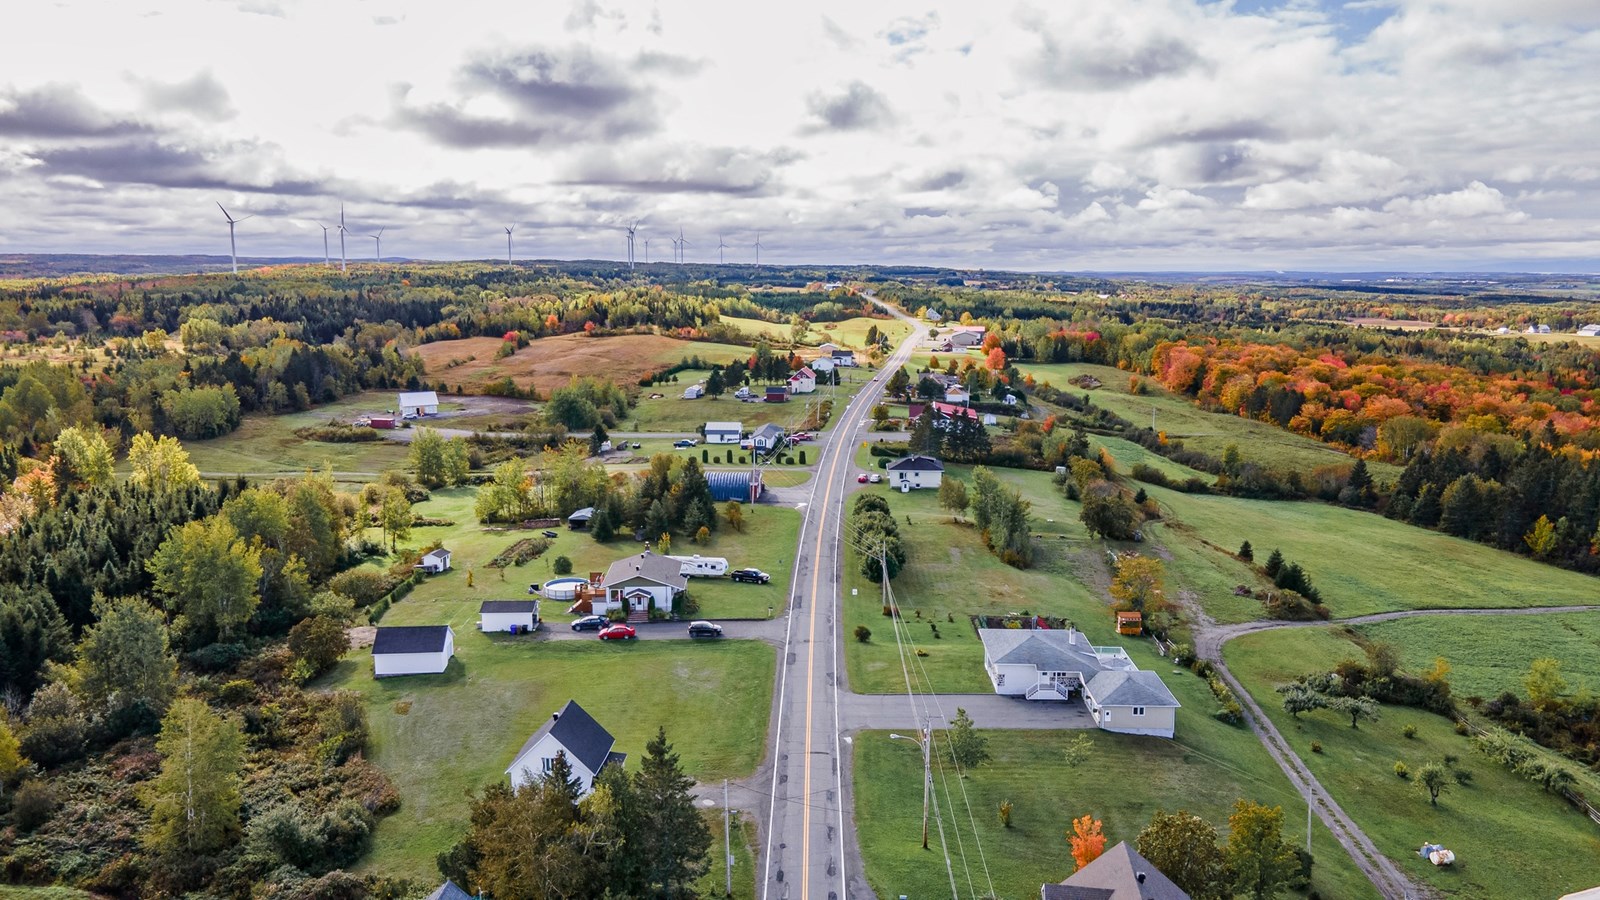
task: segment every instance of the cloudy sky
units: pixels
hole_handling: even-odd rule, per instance
[[[502,255],[513,222],[518,257],[621,257],[624,223],[642,219],[638,256],[665,259],[681,226],[691,261],[715,261],[720,233],[729,262],[749,262],[760,229],[764,261],[900,263],[1063,270],[1498,267],[1600,271],[1600,9],[1596,0],[1223,0],[987,0],[983,2],[632,0],[27,0],[6,12],[9,40],[0,71],[0,252],[226,253],[228,232],[216,202],[237,215],[243,255],[317,255],[342,201],[353,232],[384,231],[384,255],[455,259]],[[373,241],[352,236],[348,252],[371,257]]]

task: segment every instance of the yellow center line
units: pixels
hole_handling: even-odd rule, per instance
[[[835,485],[840,453],[837,449],[830,465],[821,514],[818,518],[816,549],[814,553],[808,636],[808,652],[806,706],[806,719],[803,795],[807,800],[803,807],[801,898],[809,897],[809,863],[811,858],[809,850],[811,802],[812,726],[814,686],[815,637],[819,586],[828,512],[831,507],[831,499]],[[850,428],[844,421],[840,421],[841,428]],[[848,416],[850,409],[847,405],[843,415]],[[848,447],[838,449],[848,451]]]

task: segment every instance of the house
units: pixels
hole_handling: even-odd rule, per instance
[[[495,600],[483,601],[480,606],[480,631],[489,632],[532,633],[539,624],[539,600]]]
[[[1589,324],[1579,328],[1576,333],[1578,336],[1595,337],[1600,336],[1600,324]]]
[[[986,335],[986,326],[976,325],[974,326],[956,326],[949,332],[947,339],[952,349],[965,349],[981,345]]]
[[[835,367],[834,359],[830,356],[820,357],[811,361],[808,365],[815,373],[832,373]]]
[[[704,429],[705,443],[710,444],[739,444],[743,431],[742,422],[707,422]]]
[[[601,595],[591,599],[591,608],[594,614],[604,615],[614,609],[625,609],[631,617],[647,618],[652,609],[670,613],[674,598],[687,587],[687,580],[681,572],[681,564],[672,558],[656,555],[647,550],[642,553],[615,561],[607,570],[601,580]]]
[[[413,567],[431,574],[438,574],[451,569],[451,552],[441,547],[431,551],[423,556],[419,562]]]
[[[766,387],[765,392],[765,402],[770,403],[778,403],[787,402],[788,398],[788,389],[786,385],[771,385]]]
[[[764,491],[763,475],[758,468],[746,471],[706,471],[705,476],[714,501],[723,502],[732,500],[744,503],[754,503],[759,501]]]
[[[1105,850],[1100,856],[1059,884],[1044,884],[1041,889],[1041,900],[1190,900],[1190,896],[1124,841]]]
[[[595,777],[605,765],[623,765],[627,756],[614,751],[615,741],[611,734],[577,703],[570,700],[556,712],[525,742],[506,771],[513,789],[519,789],[550,771],[558,754],[565,757],[580,785],[580,796],[592,792]]]
[[[381,626],[376,629],[372,650],[375,678],[415,674],[436,674],[444,672],[454,654],[454,634],[449,625],[433,626]]]
[[[959,385],[947,387],[945,393],[945,402],[953,404],[966,404],[970,402],[971,396],[969,392],[963,387]]]
[[[768,423],[760,427],[753,432],[751,438],[752,446],[756,451],[770,452],[783,446],[786,437],[783,427],[774,423]]]
[[[834,365],[842,367],[854,367],[857,365],[854,352],[846,349],[834,349],[830,354]]]
[[[1175,731],[1175,711],[1180,705],[1155,673],[1140,671],[1121,647],[1093,647],[1086,636],[1074,629],[983,629],[978,632],[984,647],[984,664],[996,694],[1036,700],[1081,700],[1103,730],[1172,738]]]
[[[415,416],[436,415],[438,411],[438,400],[437,393],[433,391],[403,392],[398,394],[397,406],[398,414],[402,416],[410,415]]]
[[[936,309],[930,308],[925,312],[925,320],[936,323],[942,320],[942,316]]]
[[[1117,611],[1114,617],[1117,634],[1136,636],[1143,633],[1142,613],[1138,611]]]
[[[893,488],[904,490],[941,487],[944,464],[937,459],[927,455],[910,455],[888,463],[887,468],[889,485]]]
[[[697,384],[687,387],[682,394],[682,399],[690,400],[702,398],[704,392],[704,384]]]
[[[1004,403],[1009,406],[1013,406],[1017,404],[1018,400],[1017,395],[1010,393],[1006,393],[1003,399]]]
[[[971,407],[961,406],[943,402],[935,401],[931,405],[934,411],[934,426],[942,430],[949,428],[955,417],[963,417],[979,422],[979,413]],[[920,418],[927,404],[919,403],[912,403],[908,405],[909,417],[914,420]]]
[[[452,881],[448,879],[441,886],[424,898],[424,900],[474,900],[473,896],[465,892]]]
[[[791,375],[788,380],[788,391],[793,394],[810,393],[816,391],[816,374],[810,367],[802,367]]]

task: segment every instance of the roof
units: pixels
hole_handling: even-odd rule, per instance
[[[1075,671],[1087,675],[1117,668],[1117,664],[1100,660],[1095,654],[1086,636],[1071,629],[1062,630],[1044,629],[984,629],[979,629],[979,636],[990,662],[996,665],[1031,665],[1042,671]]]
[[[480,614],[504,614],[537,613],[539,608],[538,600],[489,600],[481,602],[480,609]]]
[[[1101,706],[1131,707],[1163,707],[1176,708],[1181,706],[1155,672],[1133,670],[1129,671],[1102,671],[1089,680],[1085,687],[1090,696]]]
[[[610,585],[633,578],[642,577],[679,590],[687,588],[687,581],[680,571],[680,563],[668,557],[656,555],[647,550],[639,554],[620,559],[612,563],[605,573],[603,584]]]
[[[831,351],[831,356],[836,359],[847,358],[853,358],[855,354],[850,350],[841,348],[837,348]]]
[[[594,516],[596,511],[594,507],[590,506],[576,510],[567,517],[568,521],[579,520],[586,520],[590,519]]]
[[[608,731],[574,701],[569,700],[563,708],[546,721],[525,743],[515,756],[506,773],[511,773],[523,756],[547,736],[552,736],[572,758],[580,762],[591,772],[597,772],[608,761],[615,741]]]
[[[807,366],[803,366],[800,369],[795,371],[788,379],[792,381],[796,379],[809,378],[815,378],[815,372]]]
[[[379,626],[376,631],[372,651],[374,655],[393,654],[437,653],[444,649],[451,630],[449,625],[430,626]]]
[[[786,393],[788,388],[784,385],[769,385],[765,387],[766,394],[781,393]]]
[[[422,392],[403,392],[398,395],[399,406],[417,406],[438,405],[437,393],[433,391],[424,391]]]
[[[956,405],[934,400],[931,404],[936,414],[943,417],[963,416],[977,421],[979,417],[977,410],[970,407]],[[909,411],[913,419],[920,416],[925,404],[914,403],[909,405]]]
[[[714,433],[741,433],[743,429],[741,422],[707,422],[705,426],[705,430],[707,434]]]
[[[942,462],[935,458],[924,455],[910,455],[896,460],[888,464],[886,468],[890,471],[935,471],[942,472],[945,468]]]
[[[1058,885],[1044,885],[1041,896],[1045,900],[1190,900],[1190,896],[1124,841],[1104,851],[1099,857]]]
[[[754,431],[752,437],[757,438],[782,437],[784,431],[783,427],[775,423],[767,423]]]
[[[431,559],[442,560],[446,559],[451,555],[449,550],[441,547],[431,551],[424,555],[422,559],[426,560]]]
[[[441,886],[427,896],[423,900],[473,900],[473,896],[467,893],[451,881],[447,879]]]

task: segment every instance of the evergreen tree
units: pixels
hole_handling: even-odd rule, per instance
[[[0,584],[0,694],[13,693],[25,702],[41,684],[41,672],[48,661],[64,662],[71,657],[71,635],[66,623],[50,594],[43,587],[24,587],[14,584]]]
[[[633,780],[640,820],[635,851],[640,862],[646,891],[653,896],[677,897],[706,871],[706,854],[710,844],[710,833],[694,804],[690,791],[694,782],[682,770],[662,727],[646,747],[646,754]]]
[[[1268,558],[1263,568],[1265,574],[1269,577],[1276,578],[1284,565],[1284,557],[1279,549],[1274,548]]]
[[[1253,549],[1249,541],[1245,539],[1242,543],[1238,551],[1237,556],[1243,561],[1248,563],[1253,561]]]
[[[87,699],[106,711],[109,719],[118,732],[161,720],[174,696],[177,683],[176,660],[169,651],[167,625],[162,614],[141,599],[129,597],[96,603],[97,623],[86,630],[79,648],[78,672],[80,688]]]

